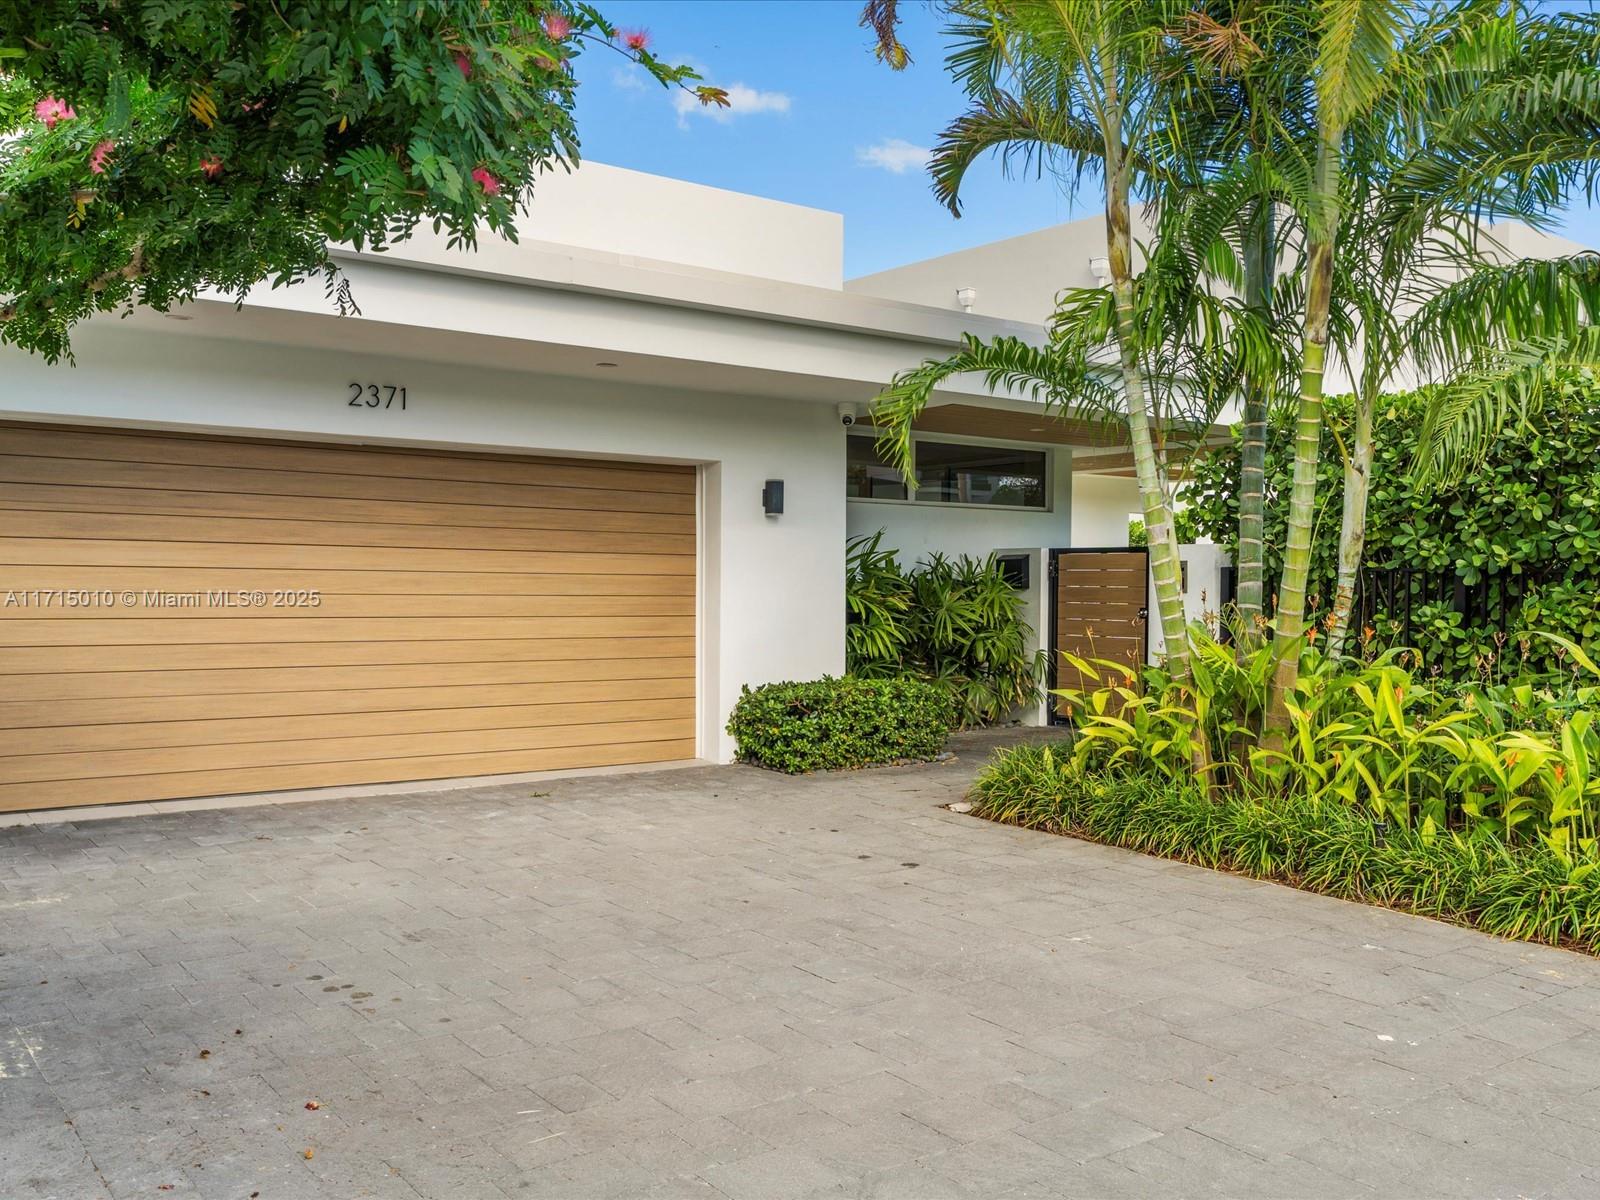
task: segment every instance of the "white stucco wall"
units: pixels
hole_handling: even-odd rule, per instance
[[[702,486],[699,719],[701,756],[727,762],[733,746],[722,728],[741,685],[843,671],[843,432],[832,405],[660,389],[388,357],[117,329],[114,323],[82,328],[74,335],[79,366],[54,366],[13,351],[0,351],[0,416],[175,428],[196,431],[489,450],[589,454],[701,464]],[[345,405],[346,383],[356,377],[407,385],[409,402],[406,412],[353,409]],[[786,481],[786,511],[780,518],[764,516],[759,493],[768,477]]]
[[[1065,544],[1078,547],[1114,548],[1128,545],[1128,517],[1142,510],[1136,480],[1126,477],[1080,474],[1072,475],[1072,506],[1071,541]]]
[[[569,173],[557,169],[536,181],[530,213],[518,221],[522,239],[593,249],[615,254],[826,288],[840,289],[843,276],[843,219],[841,214],[588,161]]]

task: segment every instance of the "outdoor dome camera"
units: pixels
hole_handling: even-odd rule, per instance
[[[858,407],[854,404],[848,403],[840,403],[837,409],[842,425],[848,428],[854,425],[859,419]]]

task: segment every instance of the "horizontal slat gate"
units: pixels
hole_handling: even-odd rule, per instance
[[[1097,686],[1061,657],[1063,652],[1085,660],[1099,659],[1128,664],[1134,672],[1145,661],[1148,593],[1148,559],[1145,550],[1077,550],[1052,552],[1055,565],[1055,686],[1076,689]],[[1056,716],[1066,716],[1067,710],[1058,697],[1056,701]]]
[[[122,431],[63,429],[0,423],[0,810],[681,759],[693,756],[696,575],[695,481],[692,467],[331,446]]]

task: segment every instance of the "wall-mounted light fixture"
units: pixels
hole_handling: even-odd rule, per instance
[[[784,510],[784,480],[767,480],[764,485],[762,493],[762,501],[764,512],[769,516],[781,515]]]
[[[977,289],[970,287],[963,287],[956,290],[956,297],[958,304],[964,312],[972,312],[977,298]]]
[[[1109,282],[1111,277],[1109,259],[1101,257],[1097,257],[1089,259],[1089,269],[1097,285],[1104,286]]]

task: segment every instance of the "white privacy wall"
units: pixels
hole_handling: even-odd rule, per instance
[[[0,416],[172,428],[192,431],[519,452],[614,456],[701,464],[700,754],[719,761],[731,760],[733,744],[722,729],[742,685],[843,671],[843,433],[832,405],[727,395],[711,395],[386,357],[99,327],[82,327],[73,335],[78,366],[55,365],[12,351],[0,351]],[[356,377],[407,386],[407,412],[348,408],[347,382]],[[786,511],[780,518],[763,515],[761,485],[771,477],[786,483]]]

